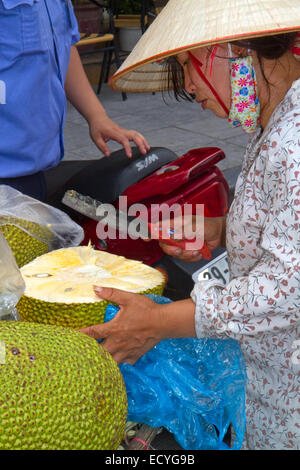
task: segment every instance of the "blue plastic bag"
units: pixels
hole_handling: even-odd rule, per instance
[[[231,449],[240,449],[243,440],[246,422],[245,411],[246,368],[238,342],[232,339],[225,340],[204,338],[205,339],[185,339],[163,340],[143,356],[133,365],[121,363],[120,367],[126,386],[128,401],[128,421],[146,424],[153,427],[163,427],[173,434],[180,446],[187,450],[221,450],[231,448],[222,441],[231,423],[236,437]],[[109,304],[106,309],[105,321],[111,320],[118,311],[118,307]],[[169,299],[154,295],[148,295],[157,303],[170,303]]]

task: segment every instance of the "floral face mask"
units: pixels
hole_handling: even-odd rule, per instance
[[[259,125],[260,121],[260,106],[257,94],[257,84],[255,71],[252,57],[250,56],[244,58],[230,58],[232,96],[231,107],[228,120],[230,126],[235,127],[242,126],[243,130],[248,133],[255,132]]]

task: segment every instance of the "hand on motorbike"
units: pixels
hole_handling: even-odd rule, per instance
[[[200,226],[203,232],[203,236],[209,250],[212,251],[219,246],[225,244],[225,240],[226,217],[217,217],[213,218],[203,217],[201,221],[199,216],[191,216],[185,219],[179,218],[174,218],[172,222],[172,226],[174,230],[174,238],[185,239],[190,239],[193,235],[200,238],[201,234],[197,234],[197,226]],[[170,245],[164,242],[159,242],[160,246],[165,253],[186,262],[196,262],[203,258],[202,257],[201,251],[196,245],[194,250],[191,243],[188,250]],[[177,232],[180,236],[175,236]]]
[[[127,363],[133,364],[143,355],[157,344],[162,339],[159,334],[160,330],[160,306],[149,298],[141,295],[125,292],[121,290],[109,288],[102,288],[94,287],[95,293],[101,298],[115,303],[119,305],[120,309],[114,318],[109,322],[82,329],[80,331],[96,339],[104,339],[102,344],[109,352],[118,363],[128,362]]]
[[[124,148],[128,158],[132,157],[132,150],[130,144],[131,141],[137,146],[142,154],[145,154],[151,149],[146,139],[138,132],[134,130],[128,130],[123,128],[110,119],[106,114],[105,117],[102,116],[98,119],[94,119],[89,125],[91,138],[100,150],[108,157],[111,153],[106,143],[107,141],[112,140],[119,142]]]
[[[108,140],[114,140],[120,143],[124,147],[127,157],[131,157],[132,153],[130,145],[131,141],[135,143],[140,150],[142,154],[146,154],[150,148],[145,138],[139,133],[133,130],[126,130],[118,125],[108,117],[105,110],[94,91],[86,75],[76,46],[74,44],[71,48],[69,65],[65,83],[65,90],[67,98],[73,105],[85,118],[89,124],[90,136],[98,148],[108,157],[111,153],[106,143]]]

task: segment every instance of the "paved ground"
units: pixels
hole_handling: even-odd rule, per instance
[[[226,159],[217,165],[222,169],[234,168],[240,166],[244,149],[248,139],[240,128],[231,129],[226,121],[216,117],[209,111],[204,112],[198,103],[179,102],[165,94],[163,100],[162,93],[150,94],[128,94],[128,99],[123,101],[120,93],[112,91],[107,85],[103,85],[99,98],[111,118],[126,128],[136,129],[144,135],[152,146],[162,146],[171,149],[179,156],[191,149],[203,146],[220,146],[226,155]],[[102,154],[90,139],[87,124],[83,117],[69,104],[68,109],[65,130],[65,160],[84,160],[101,158]],[[112,151],[120,148],[119,144],[111,142],[110,147]]]

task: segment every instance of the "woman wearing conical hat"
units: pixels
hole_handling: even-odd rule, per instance
[[[170,0],[110,82],[114,89],[137,92],[174,89],[176,96],[194,96],[197,102],[220,118],[227,119],[230,126],[242,126],[250,138],[243,160],[242,170],[236,185],[235,196],[227,217],[204,220],[204,237],[210,250],[225,243],[230,263],[231,280],[226,287],[213,280],[197,282],[189,299],[162,306],[154,304],[150,299],[112,289],[102,289],[98,295],[122,306],[118,316],[107,324],[92,327],[85,332],[99,338],[105,338],[103,344],[113,355],[118,362],[134,362],[161,339],[177,337],[232,337],[239,341],[246,361],[248,378],[246,401],[247,426],[244,447],[251,449],[300,449],[299,402],[300,378],[300,152],[300,65],[293,53],[299,52],[295,43],[300,26],[300,0]],[[184,251],[162,245],[165,252],[191,262],[200,258],[199,252]]]

